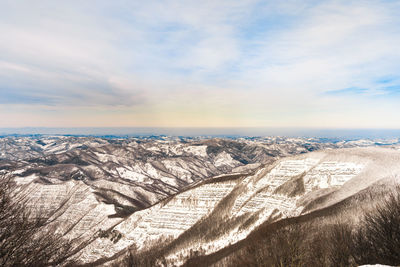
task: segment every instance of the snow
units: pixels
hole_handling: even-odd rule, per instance
[[[357,175],[362,171],[365,166],[364,164],[358,164],[350,162],[325,161],[321,163],[317,166],[308,172],[304,179],[305,187],[307,192],[317,189],[323,188],[327,188],[333,186],[340,186],[351,179]]]
[[[189,153],[196,156],[203,157],[207,157],[207,147],[206,145],[203,145],[199,146],[188,146],[183,149],[186,153]]]
[[[237,217],[257,213],[258,217],[246,227],[239,230],[239,226],[227,230],[225,234],[217,239],[208,241],[200,240],[185,244],[184,248],[173,251],[165,257],[174,260],[175,264],[184,264],[178,260],[180,255],[188,255],[191,250],[203,249],[208,254],[244,238],[259,225],[268,219],[296,216],[302,213],[303,207],[298,204],[298,200],[321,188],[339,188],[351,180],[363,175],[371,162],[369,157],[373,157],[375,151],[361,150],[345,150],[340,156],[337,151],[330,150],[322,153],[314,153],[288,158],[283,158],[273,165],[260,169],[256,173],[245,178],[212,184],[205,184],[177,195],[166,203],[161,203],[151,208],[134,214],[115,228],[123,234],[123,238],[115,245],[109,243],[103,244],[106,255],[112,255],[132,244],[137,244],[140,250],[162,237],[172,236],[177,237],[201,219],[209,216],[218,203],[236,188],[240,190],[233,203],[229,215],[232,220]],[[305,191],[292,197],[274,192],[277,188],[295,177],[300,177],[302,174],[304,183]],[[229,158],[226,153],[220,156],[226,162]],[[332,202],[341,200],[340,196],[331,198]],[[362,153],[365,159],[359,158]],[[86,253],[91,254],[88,250]]]
[[[10,143],[2,142],[0,152],[7,151],[7,157],[25,159],[48,153],[56,153],[60,160],[66,159],[64,152],[83,144],[95,147],[80,154],[76,150],[68,153],[76,153],[83,161],[90,162],[90,166],[69,164],[58,166],[43,165],[43,170],[49,170],[49,174],[38,173],[25,177],[17,177],[31,168],[41,167],[40,162],[29,165],[27,161],[20,160],[11,173],[24,194],[30,197],[30,205],[46,211],[50,211],[65,202],[64,206],[57,214],[57,222],[61,222],[64,230],[72,226],[69,237],[94,237],[99,229],[103,230],[111,228],[122,233],[122,238],[115,244],[108,239],[99,238],[82,250],[78,258],[87,263],[103,257],[114,255],[132,244],[138,245],[140,249],[149,247],[160,238],[177,237],[208,216],[217,216],[214,210],[220,203],[224,203],[224,220],[246,218],[254,214],[259,215],[245,227],[238,225],[227,229],[223,236],[209,241],[193,240],[182,248],[170,252],[166,257],[177,259],[179,254],[188,254],[191,249],[196,250],[201,248],[210,253],[245,238],[252,230],[267,220],[273,220],[302,214],[306,201],[315,196],[315,192],[331,192],[325,203],[319,204],[315,208],[331,205],[371,185],[380,179],[390,177],[400,177],[400,152],[394,149],[373,148],[359,149],[333,149],[282,158],[267,166],[257,163],[245,165],[233,158],[238,156],[224,151],[215,156],[207,154],[207,145],[196,145],[174,141],[129,142],[121,145],[114,145],[107,142],[73,138],[45,139],[46,145],[36,145],[29,139],[20,138],[15,147],[23,147],[15,153],[2,149],[10,147]],[[265,142],[244,140],[244,142],[264,148],[275,149],[281,156],[307,151],[302,145],[304,139],[266,139]],[[124,205],[131,205],[130,198],[140,201],[151,207],[134,213],[126,218],[110,218],[116,211],[114,205],[104,204],[100,193],[107,192],[117,202]],[[289,195],[286,191],[290,190],[291,182],[297,179],[303,181],[304,189],[299,194]],[[211,176],[224,177],[234,173],[242,173],[248,176],[223,182],[213,183]],[[185,182],[193,186],[195,182],[197,186],[175,195]],[[78,174],[84,181],[66,180],[72,174]],[[45,178],[54,184],[34,183],[37,178]],[[37,154],[30,147],[40,147],[45,151]],[[347,143],[351,145],[367,145],[371,142]],[[289,189],[281,190],[282,186],[288,184]],[[230,195],[230,201],[220,202]],[[199,182],[210,177],[206,184]],[[85,179],[85,174],[91,174],[86,177],[94,179]]]
[[[233,167],[238,165],[238,162],[234,160],[231,156],[231,155],[224,151],[223,151],[216,156],[214,160],[214,165],[218,167],[225,165]]]
[[[145,247],[147,243],[155,241],[161,237],[173,236],[175,238],[189,228],[199,220],[210,213],[218,202],[228,194],[233,189],[236,184],[235,182],[224,182],[226,183],[210,184],[203,185],[177,195],[176,197],[166,203],[160,203],[148,209],[134,213],[125,221],[118,225],[115,229],[124,234],[115,246],[111,241],[100,240],[96,240],[93,246],[98,250],[100,245],[105,250],[98,256],[110,256],[130,245],[136,244],[139,249]],[[93,260],[93,252],[86,251],[84,254],[88,253]],[[84,250],[92,248],[91,246]]]
[[[152,180],[147,178],[147,176],[129,169],[121,167],[117,167],[116,170],[121,178],[122,178],[126,179],[143,183],[152,183]]]
[[[13,180],[18,184],[16,185],[23,185],[28,184],[35,180],[36,178],[37,180],[37,176],[34,174],[24,177],[17,177]]]

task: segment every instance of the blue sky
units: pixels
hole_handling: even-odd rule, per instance
[[[0,127],[271,127],[368,128],[400,128],[400,15],[400,1],[257,1],[253,0],[227,1],[32,1],[1,0],[0,13]]]

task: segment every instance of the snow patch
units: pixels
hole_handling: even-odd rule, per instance
[[[234,167],[238,165],[238,162],[232,158],[230,154],[229,154],[224,151],[223,151],[216,156],[214,160],[214,165],[218,167],[223,166],[227,166]]]

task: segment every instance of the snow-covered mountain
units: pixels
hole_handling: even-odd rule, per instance
[[[246,142],[218,139],[195,141],[153,140],[81,138],[70,137],[58,138],[51,137],[37,140],[26,138],[6,138],[3,142],[2,154],[8,156],[0,162],[0,170],[14,175],[17,182],[24,186],[24,190],[29,190],[36,200],[52,198],[55,192],[60,192],[57,200],[62,201],[74,192],[91,191],[95,202],[113,204],[116,210],[115,216],[121,217],[154,204],[168,196],[176,193],[187,186],[203,179],[226,173],[246,172],[255,168],[262,164],[283,156],[307,151],[301,143],[288,143],[270,146],[254,142]],[[42,146],[41,151],[36,146]]]
[[[130,214],[149,207],[170,196],[175,194],[188,187],[205,179],[223,174],[234,173],[248,173],[261,165],[287,155],[307,152],[310,147],[302,140],[280,143],[280,144],[249,140],[207,139],[156,138],[142,139],[135,138],[123,139],[111,139],[87,137],[34,136],[32,137],[12,137],[0,138],[1,147],[0,173],[13,177],[19,188],[19,196],[27,200],[30,206],[42,214],[46,214],[59,223],[60,231],[65,230],[73,237],[85,242],[91,239],[100,228],[106,228],[118,223]]]
[[[220,139],[144,138],[112,139],[85,137],[43,137],[14,137],[0,138],[1,149],[0,172],[14,180],[18,185],[18,197],[25,199],[33,209],[48,215],[58,229],[66,238],[74,240],[77,250],[73,257],[81,263],[90,264],[106,264],[117,261],[132,249],[138,253],[157,251],[160,264],[175,265],[183,264],[194,254],[214,254],[251,236],[260,226],[288,218],[301,216],[331,207],[344,200],[352,198],[364,190],[372,190],[377,183],[398,183],[400,153],[396,141],[382,144],[351,141],[329,142],[316,139],[294,138],[264,138]]]
[[[19,160],[30,159],[48,155],[62,153],[74,149],[84,149],[88,147],[95,147],[108,144],[109,140],[100,138],[90,137],[55,136],[48,136],[35,135],[31,136],[7,136],[0,138],[0,159]]]
[[[111,258],[131,246],[139,250],[150,250],[159,248],[160,242],[164,242],[161,258],[170,264],[182,264],[194,251],[210,254],[244,239],[262,224],[269,223],[288,217],[295,217],[328,207],[353,196],[359,192],[371,188],[380,181],[400,183],[400,151],[380,148],[354,148],[350,149],[328,150],[280,159],[273,163],[262,166],[250,175],[235,175],[221,176],[203,181],[189,189],[146,209],[133,214],[110,229],[102,228],[112,233],[118,233],[118,239],[99,237],[79,253],[79,258],[84,262],[95,262],[106,257]]]

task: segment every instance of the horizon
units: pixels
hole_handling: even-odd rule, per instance
[[[260,127],[173,127],[64,127],[60,128],[54,127],[24,127],[22,128],[0,128],[0,136],[25,135],[32,135],[87,136],[103,137],[108,136],[124,137],[155,136],[167,136],[198,137],[202,136],[217,137],[247,137],[278,136],[285,137],[326,138],[359,139],[400,139],[400,129],[375,129],[327,128],[292,128],[288,127],[282,128]]]
[[[228,1],[132,1],[72,1],[63,2],[43,1],[4,1],[0,14],[0,29],[3,33],[0,49],[0,128],[41,127],[69,128],[84,127],[120,127],[243,128],[247,127],[300,128],[400,128],[400,76],[398,71],[400,67],[400,2],[388,0],[346,1],[291,1],[287,2],[254,0]]]

